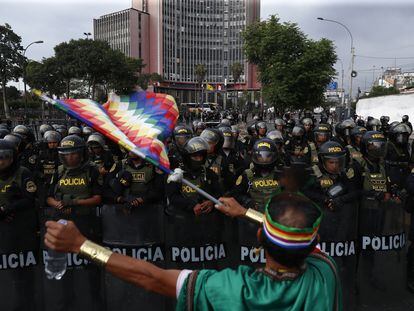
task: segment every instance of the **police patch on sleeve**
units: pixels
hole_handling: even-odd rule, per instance
[[[354,171],[353,168],[349,168],[347,172],[346,171],[346,175],[348,178],[349,179],[353,178],[355,174],[354,175]]]
[[[26,188],[27,192],[32,193],[36,192],[37,188],[36,184],[32,181],[28,181],[26,185]]]
[[[237,186],[240,185],[243,179],[243,177],[241,174],[236,181],[236,184]]]

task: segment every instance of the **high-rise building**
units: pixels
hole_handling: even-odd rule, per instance
[[[243,50],[242,31],[250,24],[260,19],[260,0],[132,0],[132,9],[106,15],[94,21],[95,39],[101,39],[109,42],[113,48],[124,50],[126,55],[143,58],[146,72],[155,72],[160,74],[165,81],[159,86],[159,90],[169,92],[181,101],[197,101],[197,93],[200,88],[195,72],[195,67],[200,64],[205,66],[206,72],[204,82],[215,86],[215,90],[255,90],[259,88],[256,77],[255,66],[247,63]],[[234,81],[231,68],[234,63],[240,63],[243,67],[243,72],[238,81]],[[132,53],[131,45],[139,46],[138,53]],[[134,19],[135,25],[130,24]]]
[[[108,42],[113,50],[119,50],[129,57],[144,59],[144,64],[149,58],[148,39],[149,33],[149,14],[134,8],[128,9],[101,16],[93,21],[94,31],[94,39]]]

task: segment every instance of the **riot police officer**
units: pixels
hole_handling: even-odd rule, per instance
[[[220,185],[223,187],[224,185],[224,176],[227,172],[225,170],[223,158],[219,153],[222,147],[224,142],[224,138],[222,133],[219,129],[208,128],[203,131],[200,136],[202,138],[207,142],[209,147],[208,152],[207,158],[205,164],[206,164],[206,168],[211,170],[218,176]]]
[[[280,131],[282,134],[283,136],[285,133],[285,129],[286,123],[283,119],[279,118],[276,118],[274,121],[274,125],[276,130]]]
[[[280,178],[280,172],[275,170],[275,166],[277,162],[277,149],[275,144],[270,138],[258,139],[252,148],[252,157],[253,167],[245,170],[243,174],[238,177],[234,188],[231,194],[234,197],[244,206],[258,210],[263,212],[266,204],[272,196],[281,191]],[[238,263],[249,264],[256,264],[263,263],[264,253],[255,253],[253,249],[258,246],[257,239],[254,238],[254,234],[257,230],[257,225],[241,219],[238,222],[238,249],[236,256]]]
[[[318,164],[319,160],[318,155],[318,151],[319,147],[330,139],[332,135],[331,129],[329,125],[320,123],[313,129],[313,139],[309,143],[310,148],[311,152],[311,157],[312,165]]]
[[[319,229],[321,249],[334,258],[338,265],[342,283],[345,310],[354,310],[355,306],[355,299],[354,295],[356,283],[355,273],[357,261],[357,229],[358,221],[357,217],[359,193],[359,180],[360,178],[352,167],[346,168],[346,149],[336,142],[328,141],[321,145],[318,151],[319,163],[312,167],[314,177],[313,182],[308,182],[303,192],[308,197],[323,207],[323,218]]]
[[[380,130],[387,138],[388,134],[388,131],[390,127],[389,123],[390,119],[389,116],[381,116],[380,118],[381,126]]]
[[[44,138],[44,135],[47,131],[54,130],[52,126],[48,124],[42,124],[41,126],[40,124],[39,131],[39,138],[42,139]]]
[[[362,193],[360,201],[359,226],[359,232],[361,244],[361,249],[359,261],[358,274],[360,281],[360,298],[362,303],[368,306],[393,305],[400,299],[395,293],[403,293],[405,283],[401,278],[405,270],[401,260],[402,254],[406,241],[404,229],[404,210],[401,205],[390,204],[391,197],[389,181],[383,162],[386,150],[386,139],[383,133],[376,131],[367,131],[364,135],[361,142],[361,150],[364,161],[361,169],[362,175]]]
[[[387,150],[385,158],[385,167],[391,186],[392,195],[399,199],[404,199],[402,193],[404,189],[406,180],[410,172],[409,165],[410,157],[408,147],[409,138],[411,130],[406,124],[402,123],[394,126],[389,130],[389,140],[387,146]]]
[[[8,258],[24,258],[24,261],[16,266],[12,265],[2,264],[2,269],[0,272],[0,283],[3,287],[0,291],[0,296],[2,309],[7,310],[33,310],[35,301],[36,289],[34,278],[34,267],[37,263],[36,255],[38,250],[37,221],[37,217],[35,207],[35,196],[37,187],[29,170],[21,166],[17,160],[17,156],[14,145],[10,142],[0,138],[0,243],[0,250],[3,255],[3,263],[8,262],[15,262]]]
[[[36,178],[38,186],[38,193],[40,200],[42,204],[45,202],[48,191],[48,187],[51,181],[52,176],[57,172],[58,167],[60,164],[57,148],[61,140],[61,136],[58,132],[53,130],[48,130],[44,135],[44,142],[48,145],[40,151],[37,164],[36,170]]]
[[[192,139],[193,133],[191,129],[183,125],[179,125],[174,128],[172,135],[172,143],[170,148],[168,152],[168,156],[170,161],[170,169],[174,169],[178,167],[183,168],[183,162],[180,151],[189,139]]]
[[[94,132],[92,128],[88,126],[84,126],[82,129],[82,137],[86,142],[88,138],[93,132]]]
[[[89,153],[89,161],[97,166],[100,176],[98,181],[102,186],[104,183],[104,181],[107,175],[115,163],[113,156],[110,151],[106,149],[105,139],[101,134],[95,133],[89,136],[87,141],[87,145]]]
[[[285,162],[287,165],[298,164],[309,166],[311,163],[311,156],[310,147],[306,139],[305,135],[305,131],[303,126],[299,125],[294,127],[291,134],[291,138],[285,142],[285,147],[286,157]]]
[[[282,169],[285,165],[285,157],[286,157],[284,149],[284,140],[283,136],[281,132],[277,130],[272,131],[268,132],[266,137],[270,139],[275,143],[277,150],[277,155],[276,168],[278,169]]]
[[[197,122],[194,128],[194,136],[200,136],[202,132],[206,129],[206,125],[205,123],[201,121],[197,121]]]
[[[222,217],[214,208],[214,203],[206,199],[200,195],[192,188],[185,184],[178,181],[172,181],[166,184],[166,191],[169,203],[167,209],[167,228],[166,243],[171,254],[171,266],[181,267],[190,265],[193,268],[217,266],[218,261],[225,259],[227,254],[221,254],[217,253],[210,260],[206,260],[205,255],[201,261],[199,254],[204,251],[204,245],[209,244],[216,248],[222,249],[221,242],[224,221]],[[206,168],[207,153],[210,148],[209,144],[201,137],[193,137],[187,142],[182,151],[184,163],[184,178],[188,180],[195,185],[216,197],[221,193],[218,181],[218,177],[213,171]],[[185,259],[188,263],[184,264],[183,252],[178,252],[178,249],[184,249],[191,250],[199,257],[191,256]]]
[[[362,138],[365,132],[367,132],[366,128],[365,128],[361,126],[357,126],[351,130],[351,137],[350,135],[351,144],[348,144],[346,147],[348,151],[350,158],[350,162],[355,161],[359,162],[360,165],[364,165],[360,162],[364,160],[363,159],[362,153],[360,151],[360,146]]]
[[[407,115],[403,115],[402,119],[402,123],[406,124],[409,128],[410,126],[411,132],[413,128],[412,129],[412,125],[410,121],[409,123],[409,116]]]
[[[47,201],[50,216],[56,218],[62,218],[74,221],[81,232],[91,240],[97,240],[99,231],[96,215],[96,208],[101,202],[102,189],[98,182],[99,173],[96,167],[88,161],[86,144],[78,135],[68,135],[60,143],[58,149],[61,164],[51,180]],[[100,271],[91,265],[82,265],[72,269],[68,268],[64,278],[57,283],[45,280],[46,293],[45,304],[51,311],[60,308],[87,310],[100,310]]]
[[[341,146],[345,148],[347,145],[351,144],[351,133],[352,129],[356,126],[353,120],[352,119],[348,119],[336,124],[335,129],[335,136],[331,139],[341,144]]]
[[[310,118],[307,117],[301,120],[301,124],[303,125],[305,132],[304,137],[305,135],[305,139],[309,142],[313,141],[313,137],[312,133],[314,124],[313,120]]]
[[[19,158],[21,165],[29,169],[30,171],[34,171],[36,165],[38,154],[38,150],[34,147],[35,138],[31,130],[23,125],[17,125],[13,130],[13,134],[20,137],[22,140],[20,147],[20,153]]]

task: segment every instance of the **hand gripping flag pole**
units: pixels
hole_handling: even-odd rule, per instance
[[[152,150],[146,150],[136,145],[143,142],[137,134],[137,142],[132,142],[119,127],[117,127],[102,106],[92,100],[86,99],[74,99],[56,100],[47,96],[38,90],[33,90],[33,93],[43,100],[76,119],[91,127],[113,141],[126,150],[133,153],[146,161],[150,163],[169,175],[174,174],[164,162],[168,162],[162,142],[153,139],[151,147],[157,148],[161,155],[157,160],[151,153]],[[178,177],[174,180],[179,181],[192,188],[207,199],[217,204],[222,204],[218,200],[178,174]],[[160,160],[164,160],[161,165]],[[143,141],[148,143],[148,140]]]

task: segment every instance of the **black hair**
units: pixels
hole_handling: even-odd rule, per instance
[[[268,204],[268,211],[272,220],[280,224],[285,226],[303,229],[304,228],[312,228],[317,219],[321,216],[321,212],[315,203],[305,197],[298,194],[287,192],[273,197]],[[279,263],[288,267],[300,267],[303,263],[306,257],[311,253],[318,242],[317,238],[313,241],[311,245],[305,248],[295,249],[287,249],[274,244],[262,232],[261,239],[261,243],[263,247],[272,258]]]

